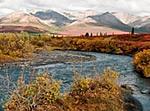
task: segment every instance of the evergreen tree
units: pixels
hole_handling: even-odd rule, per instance
[[[98,32],[97,35],[98,37]]]
[[[93,37],[93,36],[92,32],[90,36]]]
[[[87,37],[89,37],[89,33],[88,32],[84,35]]]
[[[133,36],[134,32],[134,27],[132,27],[131,33]]]
[[[104,36],[103,35],[100,31],[100,36]]]

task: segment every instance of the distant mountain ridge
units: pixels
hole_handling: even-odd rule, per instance
[[[127,13],[121,13],[113,12],[112,15],[114,15],[116,17],[125,24],[129,24],[141,18],[141,17],[131,14]]]
[[[31,31],[36,32],[45,32],[62,34],[71,35],[80,35],[90,31],[92,33],[100,32],[105,33],[103,32],[108,32],[113,33],[111,32],[118,33],[128,33],[130,32],[132,27],[134,27],[136,32],[139,33],[149,33],[150,31],[150,16],[147,16],[143,17],[130,14],[126,13],[122,13],[112,12],[113,13],[108,12],[102,13],[91,10],[87,10],[82,12],[59,12],[52,10],[35,10],[31,11],[27,11],[29,12],[21,11],[20,11],[1,16],[0,17],[0,32],[9,32],[8,28],[6,27],[10,26],[12,30],[14,26],[25,27],[27,28],[19,28],[19,30],[17,30],[17,28],[14,28],[14,33],[16,29],[16,32],[17,32],[25,29]],[[37,29],[35,30],[33,31],[33,29]],[[2,27],[5,26],[5,28]]]
[[[51,10],[46,10],[48,11],[37,11],[35,14],[31,13],[30,14],[41,19],[42,20],[53,20],[52,24],[53,24],[59,27],[63,26],[68,23],[72,23],[74,21],[69,19],[68,18],[63,15],[62,15],[59,13],[55,11]]]
[[[91,16],[89,16],[89,17],[95,20],[96,22],[97,20],[96,25],[104,26],[107,26],[112,28],[125,31],[129,31],[131,28],[131,27],[123,23],[116,17],[111,14],[112,13],[107,12],[99,15]]]

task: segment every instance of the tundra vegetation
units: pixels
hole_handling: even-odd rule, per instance
[[[144,50],[138,53],[134,56],[134,60],[133,63],[135,66],[135,67],[137,70],[138,71],[143,73],[145,77],[150,77],[150,49],[148,50]]]
[[[8,111],[49,111],[79,111],[83,110],[102,111],[125,111],[127,105],[124,101],[122,94],[123,93],[119,85],[117,85],[118,75],[117,73],[109,68],[108,69],[104,71],[104,73],[99,75],[95,75],[91,78],[80,77],[80,76],[75,73],[75,77],[72,86],[71,90],[66,94],[62,94],[59,92],[61,81],[56,81],[58,80],[53,79],[53,77],[46,73],[38,75],[34,81],[33,81],[29,84],[25,84],[25,82],[23,76],[18,79],[16,87],[11,93],[10,98],[4,105],[5,110]]]
[[[9,62],[15,60],[28,58],[34,55],[34,51],[39,50],[52,50],[56,49],[84,51],[89,51],[98,52],[109,53],[127,55],[133,56],[139,52],[149,49],[150,49],[150,35],[148,34],[130,34],[118,35],[112,34],[114,35],[108,35],[100,33],[95,36],[94,35],[90,36],[88,32],[84,36],[76,37],[58,37],[53,35],[41,34],[35,34],[34,36],[25,32],[20,32],[22,33],[13,33],[15,34],[9,33],[4,33],[0,34],[0,61],[1,63],[5,62]],[[143,72],[144,76],[150,75],[146,73],[149,72],[149,65],[147,66],[142,65],[142,66],[143,67],[148,67],[146,68],[137,68],[141,66],[137,65],[136,61],[138,61],[140,59],[145,59],[144,57],[140,57],[137,60],[137,57],[134,57],[134,64],[137,70]],[[143,64],[149,64],[149,60],[148,58],[146,62],[146,60],[140,60],[146,63],[141,63]],[[139,54],[145,56],[143,52]]]
[[[32,44],[30,44],[30,38],[28,33],[22,32],[21,33],[9,34],[11,33],[5,34],[6,33],[0,34],[0,60],[1,64],[3,62],[8,62],[16,59],[16,58],[20,59],[18,58],[26,58],[33,54],[33,51],[34,49]]]
[[[17,83],[17,87],[13,91],[10,96],[11,96],[9,100],[5,103],[4,108],[8,111],[16,111],[20,110],[25,111],[36,110],[34,111],[53,110],[59,111],[64,110],[87,110],[89,109],[98,111],[109,110],[115,111],[119,110],[120,111],[124,111],[126,106],[123,100],[121,89],[116,83],[117,77],[116,72],[110,70],[106,70],[103,75],[97,75],[92,78],[88,78],[78,77],[73,82],[72,88],[68,94],[61,94],[59,91],[60,85],[60,81],[55,81],[52,77],[45,73],[42,75],[36,77],[35,81],[29,84],[25,84],[23,77],[20,77]],[[34,52],[38,50],[50,50],[59,49],[68,50],[87,51],[102,52],[107,53],[120,54],[134,56],[134,60],[133,63],[136,69],[144,74],[144,76],[149,77],[150,67],[150,35],[148,34],[114,35],[116,34],[110,35],[104,34],[104,35],[100,33],[100,36],[89,36],[75,37],[62,37],[50,36],[45,34],[35,35],[31,35],[25,32],[15,33],[14,34],[8,33],[4,33],[0,34],[0,63],[8,62],[12,62],[15,60],[26,59],[34,55]]]

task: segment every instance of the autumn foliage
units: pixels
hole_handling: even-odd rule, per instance
[[[149,50],[145,50],[138,53],[134,56],[134,59],[133,63],[135,66],[135,67],[137,70],[138,71],[143,73],[145,77],[150,77],[150,48]]]
[[[73,83],[72,88],[68,94],[62,94],[59,92],[60,84],[62,82],[54,80],[52,77],[45,73],[37,77],[35,81],[34,81],[30,84],[25,84],[23,80],[23,77],[19,78],[18,82],[18,87],[13,91],[10,99],[5,103],[4,107],[6,111],[36,111],[81,111],[89,110],[89,109],[93,111],[105,111],[109,110],[114,111],[124,111],[125,105],[122,98],[121,93],[120,86],[116,85],[117,77],[118,77],[116,72],[109,69],[105,70],[107,71],[104,71],[103,75],[96,75],[92,78],[86,78],[76,75]]]
[[[149,65],[146,64],[148,63],[141,63],[141,61],[144,61],[149,59],[148,52],[144,51],[143,53],[140,51],[150,49],[150,35],[148,34],[137,34],[129,35],[131,34],[114,35],[110,35],[92,36],[72,37],[54,37],[44,34],[38,34],[34,36],[30,35],[29,34],[25,32],[20,32],[22,33],[17,33],[11,34],[9,33],[5,34],[5,33],[0,34],[0,62],[6,62],[13,61],[14,58],[25,58],[32,54],[36,50],[48,50],[61,49],[68,50],[83,51],[87,51],[100,52],[107,53],[120,54],[134,56],[135,54],[137,55],[134,58],[134,64],[137,70],[143,72],[147,77],[149,70]],[[147,53],[147,59],[144,58],[143,54],[145,55],[144,53]],[[139,52],[141,52],[142,53],[137,54]]]
[[[150,35],[146,34],[122,35],[107,35],[95,36],[89,37],[91,36],[73,37],[52,37],[48,35],[44,34],[33,36],[32,36],[25,32],[20,32],[22,33],[8,34],[0,34],[0,54],[9,55],[7,56],[23,58],[27,56],[28,54],[33,53],[34,50],[37,49],[54,49],[51,47],[56,47],[61,49],[68,50],[68,49],[82,51],[90,51],[99,52],[110,53],[119,54],[132,55],[136,54],[136,53],[144,50],[145,49],[150,49]]]
[[[148,37],[144,36],[143,38],[139,35],[140,36],[136,35],[113,35],[109,36],[93,37],[76,37],[68,38],[70,37],[64,38],[53,38],[51,42],[50,43],[51,46],[54,47],[58,46],[59,47],[63,47],[65,49],[77,50],[82,51],[92,51],[97,52],[112,53],[117,54],[132,55],[145,49],[150,49],[150,41],[144,41],[147,40],[149,38],[150,38],[150,36]]]
[[[72,88],[67,98],[70,104],[72,109],[70,110],[79,111],[85,111],[89,109],[92,111],[124,111],[124,102],[121,93],[121,88],[117,85],[116,84],[118,77],[116,72],[111,70],[108,67],[108,69],[104,71],[103,75],[96,75],[92,78],[83,78],[79,77],[75,78]]]
[[[117,73],[109,69],[104,71],[103,75],[96,75],[92,78],[87,78],[76,76],[73,83],[72,88],[68,94],[61,94],[59,91],[61,82],[53,79],[52,77],[45,73],[36,77],[36,78],[33,82],[29,84],[25,84],[23,76],[22,78],[21,76],[17,82],[17,86],[15,90],[11,93],[10,98],[5,104],[4,107],[7,111],[33,111],[31,110],[38,111],[46,111],[50,110],[57,111],[84,111],[88,110],[99,111],[125,111],[125,105],[122,96],[120,88],[116,83],[117,79]],[[51,37],[47,35],[38,35],[31,37],[28,33],[22,32],[21,33],[9,34],[0,34],[0,61],[7,59],[13,59],[13,57],[24,58],[33,53],[35,49],[48,49],[48,47],[58,47],[61,49],[68,50],[87,51],[102,52],[107,53],[122,54],[134,56],[134,60],[133,63],[138,71],[142,72],[146,77],[150,77],[150,35],[139,34],[129,35],[115,35],[95,36],[89,37],[91,36],[83,37]]]
[[[7,33],[9,34],[2,33],[4,34],[0,34],[0,54],[2,55],[6,55],[12,57],[16,57],[23,58],[27,56],[31,53],[33,52],[33,46],[30,44],[29,37],[28,33],[22,32],[20,33],[11,34]]]
[[[149,50],[146,49],[150,49],[150,35],[148,34],[135,34],[133,35],[109,35],[103,36],[85,37],[79,37],[57,38],[53,38],[50,44],[52,47],[56,46],[61,47],[64,49],[70,50],[85,51],[102,52],[107,53],[120,54],[134,56],[134,62],[133,62],[135,66],[138,71],[143,72],[144,76],[149,77],[150,75],[150,61]],[[141,52],[142,51],[144,52]],[[141,53],[138,53],[139,52]]]
[[[50,110],[55,109],[57,108],[57,104],[56,102],[58,98],[59,94],[60,82],[55,80],[51,77],[45,73],[42,75],[37,76],[35,81],[33,83],[29,84],[25,84],[24,81],[23,77],[20,77],[17,82],[17,87],[12,93],[10,100],[5,103],[4,109],[5,107],[6,111],[32,111],[34,110],[39,111],[43,111],[48,109]]]

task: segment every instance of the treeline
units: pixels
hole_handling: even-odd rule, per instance
[[[134,55],[136,53],[141,51],[145,49],[150,49],[150,42],[145,42],[129,41],[125,40],[127,41],[118,40],[120,39],[116,40],[112,39],[112,37],[107,37],[109,38],[105,37],[107,38],[102,38],[86,39],[80,39],[76,38],[72,39],[72,38],[55,39],[50,42],[51,46],[54,47],[63,47],[64,49],[68,49],[82,51],[92,51],[97,52],[112,53],[117,54]]]
[[[148,41],[150,38],[150,37],[147,37],[139,35],[111,35],[105,36],[85,37],[53,37],[46,35],[40,35],[40,34],[33,37],[29,35],[29,34],[25,32],[20,32],[22,33],[8,34],[0,34],[0,53],[6,55],[8,55],[14,57],[18,57],[23,58],[27,56],[28,54],[33,53],[36,49],[37,48],[42,48],[44,49],[52,47],[59,47],[65,49],[77,50],[86,51],[102,52],[107,53],[122,54],[129,55],[133,55],[138,52],[142,51],[145,49],[150,49],[150,41]]]

